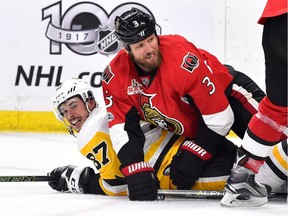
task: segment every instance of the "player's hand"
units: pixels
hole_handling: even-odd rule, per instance
[[[159,181],[156,175],[154,169],[146,162],[142,161],[130,165],[123,168],[121,170],[126,179],[127,184],[128,188],[128,195],[130,200],[147,201],[156,200],[157,198],[157,189],[161,187],[160,186]]]
[[[202,148],[192,141],[185,141],[181,147],[179,151],[173,158],[170,167],[170,177],[174,185],[179,189],[190,190],[195,183],[195,182],[200,176],[205,165],[205,161],[211,159],[211,154]]]
[[[90,177],[94,174],[94,170],[92,168],[88,167],[82,168],[70,165],[68,166],[59,167],[53,170],[49,173],[48,172],[48,176],[52,176],[57,178],[58,180],[48,182],[49,186],[53,189],[62,192],[82,193],[86,193],[85,185],[88,184]]]

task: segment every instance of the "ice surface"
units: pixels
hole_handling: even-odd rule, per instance
[[[224,208],[220,206],[220,200],[200,199],[174,198],[168,196],[164,201],[145,202],[129,201],[127,197],[112,197],[97,195],[89,195],[65,193],[56,192],[50,188],[46,182],[14,182],[10,183],[0,182],[0,216],[90,216],[121,215],[130,216],[170,215],[193,216],[246,216],[250,215],[271,216],[277,215],[282,216],[288,216],[287,200],[283,199],[271,199],[268,203],[261,207],[249,208]],[[71,164],[83,166],[93,166],[91,162],[84,158],[78,151],[76,145],[76,139],[68,134],[14,133],[0,133],[0,176],[17,175],[44,175],[48,172],[59,166]]]

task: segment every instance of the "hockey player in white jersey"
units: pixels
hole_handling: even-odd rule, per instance
[[[115,196],[125,196],[129,190],[129,200],[155,200],[156,194],[151,192],[156,188],[167,189],[177,189],[172,183],[169,176],[163,174],[181,145],[186,142],[185,137],[174,134],[160,128],[151,128],[149,123],[143,123],[142,128],[144,132],[146,141],[143,147],[147,164],[134,164],[137,172],[137,166],[149,166],[148,172],[151,167],[155,171],[158,184],[151,185],[151,188],[128,188],[123,174],[119,169],[120,163],[112,147],[108,126],[106,108],[98,106],[94,96],[91,86],[81,79],[72,78],[67,80],[57,88],[53,100],[54,111],[57,119],[64,122],[68,128],[69,132],[77,138],[78,149],[82,155],[93,162],[96,167],[78,167],[71,165],[56,168],[47,175],[58,177],[58,181],[53,181],[49,182],[50,187],[58,191],[66,192],[96,194]],[[236,147],[234,148],[224,149],[215,160],[207,165],[204,171],[191,189],[204,190],[223,190],[227,179],[234,162],[234,157],[236,151]],[[267,168],[264,173],[271,176],[273,172],[274,185],[279,189],[283,191],[283,181],[283,175],[279,176],[279,172],[275,174],[273,169]],[[283,158],[276,158],[276,161],[280,161],[283,165],[284,156],[282,152]],[[280,171],[287,170],[287,154],[286,156],[286,168],[279,169]],[[140,175],[139,181],[143,181]],[[234,146],[230,144],[225,146]]]

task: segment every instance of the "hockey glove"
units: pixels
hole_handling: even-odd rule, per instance
[[[174,185],[179,189],[190,190],[195,183],[195,182],[200,176],[205,165],[205,162],[212,158],[212,155],[194,142],[192,141],[185,141],[180,148],[178,153],[173,157],[170,168],[170,177]]]
[[[126,181],[127,181],[128,191],[128,195],[130,200],[147,201],[156,200],[157,198],[157,190],[160,186],[159,181],[155,173],[154,168],[150,167],[149,163],[145,162],[141,161],[143,162],[137,162],[121,169],[121,171],[125,177]]]
[[[86,189],[85,187],[89,182],[90,177],[94,174],[94,170],[92,168],[88,167],[82,168],[70,165],[68,166],[59,167],[48,173],[48,176],[52,176],[58,178],[58,180],[48,182],[49,186],[53,189],[62,192],[82,193],[86,193]]]

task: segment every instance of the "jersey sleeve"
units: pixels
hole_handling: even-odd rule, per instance
[[[143,147],[145,142],[145,138],[140,126],[140,116],[137,110],[128,99],[127,90],[128,84],[125,82],[129,82],[129,78],[125,77],[130,72],[126,70],[129,67],[127,59],[123,60],[116,60],[111,62],[109,66],[107,66],[103,74],[102,83],[104,98],[107,110],[109,130],[112,143],[114,149],[122,165],[127,164],[127,165],[136,162],[145,160],[144,159]]]
[[[108,130],[108,126],[106,116],[106,107],[99,107],[94,109],[83,125],[80,132],[77,136],[77,140],[78,148],[81,154],[91,161],[94,166],[98,172],[92,175],[89,181],[87,188],[87,193],[98,194],[104,194],[113,196],[120,195],[126,195],[127,187],[125,182],[118,180],[115,176],[123,177],[123,176],[119,169],[120,162],[112,146],[112,145]]]
[[[173,82],[172,84],[182,97],[188,97],[193,105],[200,113],[204,121],[208,128],[220,135],[224,136],[227,135],[234,121],[234,115],[227,98],[225,94],[225,89],[231,81],[232,77],[228,72],[227,68],[218,61],[216,57],[207,52],[199,51],[192,43],[184,42],[174,51],[174,55],[183,56],[176,63],[180,66],[179,73],[175,74],[173,80],[178,80],[177,82]],[[182,82],[182,86],[178,84]]]
[[[287,1],[288,0],[268,0],[266,4],[262,14],[258,21],[258,24],[264,24],[266,19],[266,18],[278,16],[280,15],[288,12]]]

